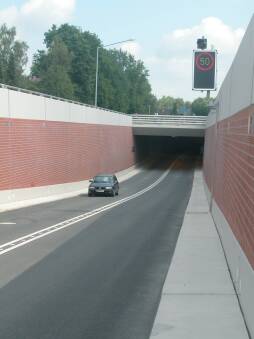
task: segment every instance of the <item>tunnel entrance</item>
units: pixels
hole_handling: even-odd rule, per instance
[[[143,162],[148,159],[158,159],[174,157],[181,154],[185,154],[197,159],[202,160],[204,142],[204,138],[196,137],[180,137],[158,136],[135,136],[135,144],[136,162]]]

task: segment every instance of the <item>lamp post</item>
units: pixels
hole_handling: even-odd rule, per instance
[[[95,87],[95,99],[94,106],[97,107],[98,90],[98,74],[99,58],[99,50],[100,48],[104,48],[115,45],[126,42],[134,41],[134,39],[130,39],[126,40],[117,42],[102,46],[98,46],[97,48],[96,59],[96,70]]]

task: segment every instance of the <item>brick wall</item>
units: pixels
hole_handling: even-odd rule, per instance
[[[204,163],[204,175],[211,212],[221,239],[231,274],[232,280],[236,289],[249,331],[250,337],[254,338],[254,295],[253,291],[254,281],[254,56],[253,52],[254,40],[254,15],[248,26],[232,64],[222,84],[215,100],[215,105],[208,117],[207,128],[205,138]]]
[[[225,217],[241,247],[246,255],[253,269],[254,269],[254,131],[251,131],[249,127],[250,118],[254,111],[254,105],[251,106],[230,117],[218,122],[217,127],[214,125],[208,128],[206,132],[205,144],[204,173],[206,182],[215,200]]]
[[[132,152],[133,140],[132,131],[131,127],[125,126],[117,126],[94,124],[49,121],[21,119],[16,119],[0,118],[0,190],[5,190],[49,185],[79,181],[87,179],[99,172],[112,172],[121,170],[129,167],[134,164],[134,153]]]

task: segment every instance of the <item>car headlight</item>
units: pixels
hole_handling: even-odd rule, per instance
[[[104,187],[109,190],[110,189],[112,189],[112,187]]]
[[[96,188],[94,187],[89,187],[90,190],[94,190]]]

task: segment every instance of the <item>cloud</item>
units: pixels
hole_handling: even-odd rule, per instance
[[[234,29],[224,23],[219,18],[213,17],[208,17],[203,19],[199,25],[189,28],[181,29],[177,29],[167,34],[163,38],[163,43],[164,47],[167,47],[167,52],[174,50],[174,52],[179,53],[186,51],[186,47],[190,49],[190,48],[195,47],[196,39],[204,35],[208,40],[208,47],[212,45],[216,47],[222,53],[225,55],[230,54],[236,50],[242,37],[244,33],[244,30],[240,28]]]
[[[192,87],[191,80],[192,61],[191,58],[181,58],[175,57],[167,58],[155,57],[145,58],[145,66],[149,69],[150,77],[150,81],[154,92],[158,97],[165,96],[181,97],[187,100],[191,99],[193,94],[191,90]]]
[[[35,23],[37,26],[42,25],[44,26],[53,23],[60,23],[64,21],[69,19],[75,7],[75,0],[29,0],[19,7],[13,5],[4,9],[0,11],[0,19],[1,23],[6,23],[10,25],[18,26],[18,28],[25,28],[20,26],[28,25],[31,22]],[[28,28],[31,29],[31,27]]]
[[[17,19],[18,15],[18,10],[16,6],[11,6],[7,8],[0,11],[0,24],[6,23],[7,24],[12,26],[16,24]]]
[[[13,5],[1,10],[0,11],[0,25],[5,23],[9,26],[15,26],[17,30],[17,35],[18,39],[26,41],[32,47],[29,51],[29,62],[27,70],[28,71],[32,61],[32,56],[37,49],[43,48],[43,33],[48,30],[52,24],[60,24],[70,20],[75,9],[76,0],[26,0],[20,7]]]
[[[161,43],[155,56],[146,58],[145,62],[150,71],[151,77],[150,79],[155,93],[159,96],[166,95],[170,95],[182,97],[189,99],[200,96],[200,92],[192,92],[192,50],[196,48],[196,39],[205,36],[208,40],[208,48],[212,47],[218,49],[218,84],[220,85],[226,74],[231,64],[244,33],[244,29],[240,28],[235,29],[227,25],[221,20],[215,17],[206,17],[199,24],[192,27],[177,29],[164,35],[161,39]]]
[[[134,41],[130,41],[122,44],[121,47],[122,50],[127,52],[134,56],[137,60],[138,59],[141,57],[141,46],[138,42]]]
[[[75,7],[75,0],[28,0],[20,9],[20,15],[24,18],[30,18],[32,17],[36,19],[41,19],[45,20],[49,23],[53,22],[56,23],[60,23],[64,21],[69,19]]]
[[[19,7],[14,5],[6,8],[0,11],[0,24],[6,23],[10,26],[16,26],[18,32],[21,37],[25,36],[27,32],[33,32],[40,31],[54,23],[59,24],[66,21],[70,19],[73,12],[75,8],[75,0],[29,0]]]

